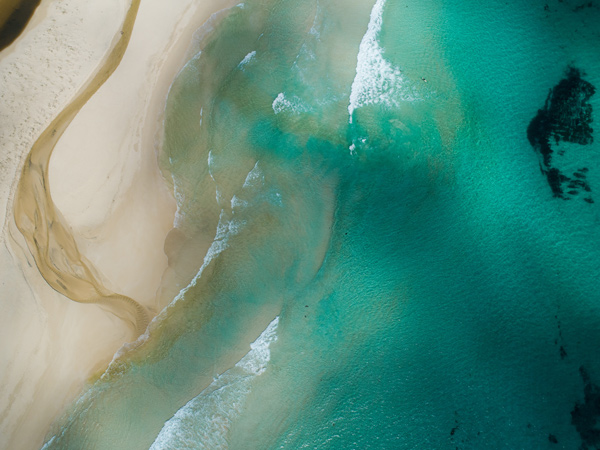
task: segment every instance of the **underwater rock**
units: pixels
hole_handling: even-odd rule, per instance
[[[584,403],[577,402],[571,414],[571,423],[574,425],[582,440],[582,444],[580,448],[583,450],[596,449],[600,449],[600,429],[598,428],[600,416],[600,387],[592,382],[589,375],[582,365],[580,372],[584,385]]]
[[[527,130],[528,139],[533,148],[538,152],[541,158],[540,169],[547,179],[554,196],[565,199],[578,194],[580,190],[591,191],[586,179],[588,168],[580,168],[570,177],[564,174],[553,159],[554,147],[558,146],[561,141],[583,145],[590,145],[593,141],[593,130],[590,125],[593,121],[593,109],[588,100],[595,94],[595,86],[581,78],[581,72],[577,69],[571,67],[567,71],[566,77],[550,90],[543,109],[538,110],[537,114],[530,123]],[[566,151],[561,148],[558,155],[563,155]],[[565,192],[564,184],[568,184],[569,191]]]

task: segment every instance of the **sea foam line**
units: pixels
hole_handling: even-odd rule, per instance
[[[236,201],[232,198],[231,203],[232,211],[229,213],[222,207],[214,239],[205,256],[202,265],[197,273],[188,285],[180,291],[167,308],[173,305],[184,297],[186,293],[196,285],[206,267],[214,259],[229,246],[228,240],[233,236],[238,234],[246,221],[232,217],[237,209],[241,209],[247,206],[248,202],[242,201],[236,197]],[[243,185],[242,190],[264,185],[264,177],[257,161],[254,166],[247,175]],[[217,202],[221,203],[222,199],[218,189],[218,185],[216,180],[212,173],[215,162],[215,157],[213,153],[209,152],[208,160],[209,174],[215,183],[217,192]],[[153,321],[158,319],[163,315],[163,311]]]
[[[221,209],[219,220],[213,241],[204,258],[200,268],[188,285],[181,289],[171,302],[157,316],[153,318],[145,332],[133,342],[124,344],[114,355],[109,367],[114,364],[116,365],[121,357],[133,349],[138,347],[149,339],[149,330],[165,319],[168,309],[184,298],[187,292],[196,286],[206,267],[221,253],[229,247],[229,239],[240,232],[246,221],[234,217],[236,212],[248,207],[248,202],[234,195],[231,201],[231,212]],[[254,188],[261,188],[264,184],[264,175],[259,166],[259,161],[257,161],[246,177],[242,187],[242,191]],[[215,183],[217,192],[217,201],[221,201],[217,182],[212,173],[215,162],[215,155],[209,151],[208,161],[209,173]],[[176,221],[180,222],[185,218],[185,214],[180,210],[179,202],[183,203],[185,199],[184,193],[180,193],[178,197],[178,212],[176,216]],[[281,203],[281,199],[277,197],[276,202]],[[177,188],[175,192],[180,192]]]
[[[398,100],[411,101],[416,99],[415,95],[404,87],[404,81],[401,71],[384,58],[383,51],[378,39],[382,28],[383,20],[383,11],[387,0],[377,0],[371,11],[369,24],[360,44],[357,57],[356,74],[352,84],[348,108],[349,122],[352,123],[352,117],[355,110],[363,106],[371,104],[382,103],[392,106],[398,106]]]
[[[238,68],[244,70],[244,67],[255,58],[256,54],[256,50],[247,54],[242,61],[238,64]]]
[[[239,417],[251,388],[252,381],[266,370],[271,354],[270,345],[277,340],[277,329],[280,317],[276,317],[261,334],[250,346],[250,351],[233,367],[214,379],[212,383],[197,396],[176,412],[174,416],[166,422],[149,450],[157,450],[194,449],[201,450],[224,450],[228,448],[227,435],[235,419]]]

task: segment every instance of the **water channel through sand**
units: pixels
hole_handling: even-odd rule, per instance
[[[15,196],[14,209],[16,225],[24,237],[41,274],[52,288],[76,302],[99,304],[130,324],[137,335],[143,333],[148,323],[148,315],[146,309],[132,298],[112,292],[101,284],[91,263],[80,253],[70,228],[53,202],[50,190],[48,172],[49,162],[56,144],[71,122],[86,103],[116,70],[122,60],[130,40],[141,0],[132,0],[126,15],[122,28],[114,39],[110,51],[95,73],[76,96],[47,127],[34,144],[25,162]]]

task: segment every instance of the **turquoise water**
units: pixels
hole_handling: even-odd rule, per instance
[[[598,203],[591,203],[600,184],[599,143],[552,142],[552,166],[587,185],[565,199],[554,195],[526,130],[571,65],[593,86],[600,85],[600,7],[561,2],[507,2],[380,0],[376,2],[262,0],[235,6],[174,81],[167,103],[162,168],[171,179],[178,203],[177,226],[166,245],[171,259],[172,302],[151,325],[147,337],[113,363],[103,378],[88,389],[49,435],[46,448],[207,449],[432,449],[600,448],[594,421],[600,418],[600,359],[597,355],[600,327]],[[573,125],[582,97],[574,93],[558,117]],[[597,114],[600,95],[588,99]],[[573,174],[585,167],[585,179]]]

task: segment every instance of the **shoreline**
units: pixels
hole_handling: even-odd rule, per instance
[[[130,339],[124,324],[99,306],[72,302],[49,287],[39,274],[22,238],[11,223],[12,197],[16,187],[15,175],[19,172],[27,149],[44,126],[44,122],[57,113],[82,86],[90,83],[89,71],[95,72],[98,62],[105,57],[108,29],[118,30],[123,21],[124,0],[116,0],[111,3],[98,1],[90,4],[88,11],[82,11],[76,3],[43,1],[24,33],[0,57],[0,77],[15,77],[8,86],[39,87],[40,95],[31,97],[24,107],[17,94],[14,101],[4,104],[0,113],[14,121],[7,140],[9,159],[2,167],[5,182],[0,184],[0,198],[9,209],[0,208],[5,217],[0,249],[0,267],[3,271],[4,294],[13,299],[1,307],[3,327],[0,336],[6,344],[0,348],[0,360],[6,362],[0,376],[0,448],[39,448],[50,425],[72,401],[90,379],[103,371],[121,345]],[[154,256],[163,251],[162,232],[171,230],[174,212],[174,201],[157,167],[155,137],[161,122],[166,94],[175,75],[181,67],[193,34],[214,13],[228,5],[224,2],[215,1],[195,6],[191,0],[181,0],[170,6],[170,23],[166,22],[159,5],[142,2],[138,19],[145,17],[147,27],[170,31],[161,35],[164,45],[156,52],[146,52],[142,64],[152,60],[151,82],[143,86],[145,99],[134,99],[140,133],[133,133],[127,123],[119,123],[135,146],[117,156],[116,165],[121,164],[119,189],[110,192],[95,190],[105,197],[113,195],[103,213],[111,213],[107,221],[98,221],[96,217],[67,210],[64,215],[83,254],[97,265],[100,276],[116,290],[122,286],[127,293],[141,289],[131,284],[123,287],[123,280],[135,280],[141,269],[130,260],[113,265],[121,272],[121,279],[112,280],[113,273],[106,269],[122,251],[123,241],[144,214],[129,214],[150,185],[158,193],[163,188],[162,209],[158,208],[152,213],[162,218],[161,226],[152,230],[146,226],[138,243],[152,244]],[[34,70],[40,65],[36,59],[44,57],[43,47],[38,57],[36,44],[41,39],[48,39],[48,30],[65,33],[67,41],[81,44],[79,48],[65,48],[66,56],[86,64],[58,65],[56,70],[42,70],[42,75],[22,69],[24,57]],[[128,59],[129,49],[147,50],[152,44],[145,41],[143,32],[136,34],[137,22],[129,47],[115,73],[80,110],[92,109],[96,97],[108,96],[101,92],[108,82],[119,77],[135,85],[137,81],[126,73],[118,75]],[[82,171],[91,179],[99,167],[87,168],[68,160],[57,168],[50,162],[49,177],[68,184],[68,176]],[[166,257],[158,262],[147,255],[140,255],[156,274],[166,269]],[[162,307],[147,293],[142,302],[156,313]],[[129,156],[136,153],[145,155],[144,163],[140,169]],[[57,192],[56,203],[71,201],[53,185],[51,193]],[[59,18],[68,23],[84,23],[76,29],[57,26]],[[85,134],[85,127],[79,129],[68,127],[64,134]],[[100,123],[105,119],[93,111],[88,114]],[[129,229],[119,235],[120,224],[131,223]],[[75,40],[76,33],[87,33],[88,37]],[[101,256],[93,249],[107,249]],[[50,57],[48,64],[56,64],[56,58]],[[57,152],[62,148],[62,138],[57,145]],[[102,29],[103,34],[98,37],[94,31]],[[18,77],[14,73],[15,67],[21,71]],[[94,7],[104,12],[95,14]],[[78,191],[85,194],[95,189]]]
[[[115,73],[85,105],[57,145],[50,162],[50,185],[55,203],[73,230],[78,245],[100,273],[108,288],[134,298],[150,310],[151,316],[156,315],[171,300],[158,295],[168,263],[163,247],[166,237],[173,227],[176,206],[169,180],[165,180],[158,165],[158,154],[161,144],[165,100],[174,78],[186,61],[185,57],[196,30],[215,9],[221,10],[224,5],[216,1],[200,6],[188,0],[178,0],[167,8],[163,6],[141,9],[136,25],[139,35],[148,37],[140,44],[135,42],[135,32],[130,50]],[[156,20],[176,24],[161,30],[153,30]],[[78,174],[67,170],[74,160],[82,169]],[[164,47],[159,51],[153,50],[159,46]],[[124,253],[124,248],[135,249]]]

